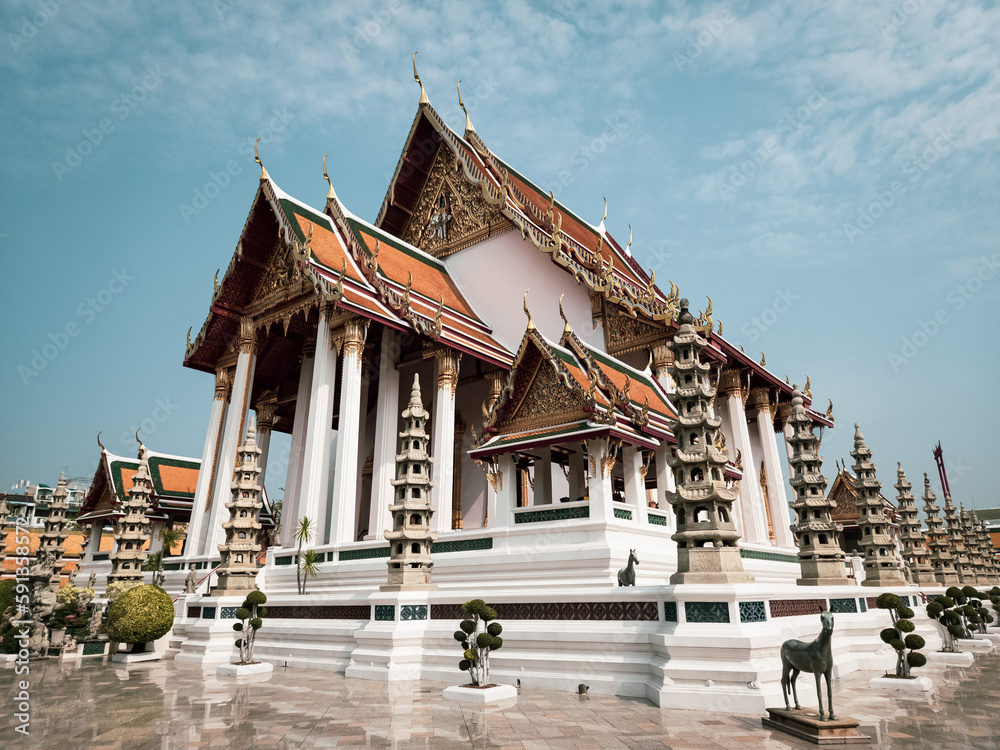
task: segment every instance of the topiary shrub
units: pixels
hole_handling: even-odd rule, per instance
[[[12,578],[0,581],[0,616],[6,612],[7,608],[13,605],[15,600],[15,592],[16,580]]]
[[[503,646],[503,640],[500,636],[504,628],[498,623],[493,621],[498,614],[481,599],[476,599],[462,604],[462,610],[470,617],[460,622],[460,630],[454,632],[454,637],[463,650],[463,657],[459,663],[459,668],[469,673],[471,686],[482,687],[489,685],[489,654]]]
[[[266,608],[262,606],[267,600],[266,595],[257,589],[248,594],[240,609],[236,613],[237,622],[233,626],[234,631],[244,634],[234,642],[240,653],[240,660],[237,664],[248,664],[253,663],[253,648],[257,631],[261,629],[263,624],[262,619],[266,614]]]
[[[911,678],[910,667],[920,667],[926,665],[926,657],[916,652],[926,645],[922,637],[913,633],[915,626],[910,618],[914,616],[914,611],[904,604],[898,595],[883,592],[876,600],[876,607],[889,611],[893,627],[887,628],[881,631],[880,638],[897,652],[896,677]]]
[[[152,642],[164,636],[171,629],[174,619],[174,607],[170,596],[161,588],[151,585],[138,585],[120,594],[110,610],[106,625],[107,632],[112,641],[133,644]]]
[[[956,643],[956,639],[965,637],[965,630],[960,616],[956,609],[956,601],[949,596],[939,596],[927,605],[926,611],[929,617],[938,623],[942,637],[942,652],[956,653],[960,651]]]

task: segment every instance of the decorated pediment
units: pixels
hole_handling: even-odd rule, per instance
[[[403,233],[403,240],[436,257],[443,257],[490,237],[513,229],[514,225],[495,207],[485,200],[479,187],[470,183],[459,171],[460,167],[451,149],[443,146],[438,152],[410,219]]]
[[[584,401],[565,381],[550,361],[539,358],[533,374],[524,388],[519,400],[515,399],[516,406],[503,431],[542,427],[564,423],[576,419],[585,419]]]
[[[609,304],[605,305],[604,324],[607,351],[612,354],[618,355],[649,347],[663,340],[666,336],[666,327],[655,323],[626,314],[617,305]]]

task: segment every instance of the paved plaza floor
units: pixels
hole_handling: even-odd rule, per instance
[[[87,660],[82,666],[52,659],[32,663],[29,679],[31,708],[30,734],[27,738],[14,731],[18,675],[9,666],[0,670],[0,693],[5,705],[0,721],[0,749],[13,750],[40,748],[63,750],[176,750],[188,748],[272,749],[277,750],[333,748],[516,748],[520,750],[603,750],[609,748],[802,748],[815,746],[762,728],[759,716],[660,709],[644,700],[523,688],[515,706],[491,711],[442,700],[443,682],[382,683],[352,679],[334,673],[277,669],[266,682],[238,683],[217,679],[213,671],[167,661],[129,666]],[[869,690],[867,683],[874,673],[860,672],[838,681],[834,688],[837,714],[861,719],[862,731],[876,738],[873,747],[916,748],[1000,748],[1000,655],[979,655],[972,669],[928,667],[919,671],[933,678],[936,690],[929,697],[901,698]],[[816,705],[812,678],[803,674],[799,691],[804,705]]]

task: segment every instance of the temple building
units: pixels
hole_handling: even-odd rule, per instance
[[[467,119],[464,134],[450,129],[423,95],[381,208],[373,223],[355,216],[339,199],[330,176],[322,209],[284,193],[262,164],[257,193],[227,269],[216,282],[207,317],[187,346],[184,365],[214,375],[215,386],[192,504],[184,561],[208,565],[218,553],[232,467],[252,409],[258,414],[262,477],[266,475],[271,430],[291,435],[280,540],[275,559],[285,563],[296,518],[317,520],[316,549],[343,561],[364,561],[383,554],[393,490],[396,420],[409,398],[400,378],[434,384],[427,395],[437,548],[459,551],[493,543],[491,561],[503,558],[498,528],[525,532],[551,521],[604,525],[599,544],[609,547],[608,530],[619,526],[669,537],[676,529],[664,495],[675,488],[666,456],[674,450],[670,343],[677,326],[679,292],[672,283],[665,293],[601,222],[594,226],[551,197],[489,149]],[[722,470],[736,495],[731,511],[741,557],[758,579],[793,579],[797,549],[789,525],[784,441],[793,388],[725,339],[709,300],[698,320],[707,344],[703,353],[719,392],[712,407],[728,459]],[[666,578],[676,570],[676,550],[651,538],[646,572]],[[614,577],[612,560],[580,569],[580,580],[604,581]],[[337,566],[316,581],[319,588],[350,583],[350,566]],[[804,411],[817,426],[832,426],[832,413],[816,412],[805,394]],[[513,312],[523,307],[528,289],[535,320],[526,329]],[[448,574],[445,561],[436,561],[435,578]]]

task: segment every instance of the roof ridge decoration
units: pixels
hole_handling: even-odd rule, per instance
[[[610,379],[606,377],[601,367],[595,360],[589,347],[569,328],[567,323],[567,327],[559,343],[571,351],[582,364],[587,375],[591,382],[591,388],[599,387],[604,393],[612,404],[626,415],[637,427],[642,428],[647,427],[649,420],[649,409],[648,396],[644,406],[640,408],[634,405],[630,396],[631,376],[625,372],[625,386],[620,390]]]
[[[414,50],[412,61],[413,63],[413,75],[415,82],[417,82],[420,88],[420,94],[419,105],[430,105],[429,100],[421,80],[418,74],[415,61],[418,51]]]

